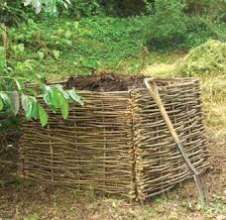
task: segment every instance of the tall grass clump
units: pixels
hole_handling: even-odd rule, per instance
[[[186,56],[182,62],[178,62],[177,71],[179,73],[188,76],[206,76],[213,75],[226,74],[226,43],[216,40],[208,40],[207,42],[195,48],[191,49],[187,56]]]

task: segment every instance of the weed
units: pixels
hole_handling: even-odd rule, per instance
[[[140,71],[144,64],[143,62],[145,54],[144,50],[148,34],[146,27],[149,22],[149,17],[143,17],[127,19],[104,17],[93,17],[91,18],[85,18],[79,21],[70,21],[63,19],[59,19],[57,23],[48,22],[36,23],[31,20],[17,28],[13,28],[10,33],[12,41],[9,61],[12,66],[16,67],[16,71],[27,73],[33,71],[41,73],[45,72],[47,76],[58,75],[62,75],[89,74],[98,70],[124,71],[132,73]]]

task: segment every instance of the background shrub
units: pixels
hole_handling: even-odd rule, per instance
[[[150,41],[150,45],[155,48],[171,47],[183,42],[184,40],[185,35],[187,31],[186,21],[186,17],[184,13],[183,12],[184,6],[185,6],[182,1],[174,0],[169,1],[167,0],[156,0],[154,6],[155,13],[151,16],[151,24],[150,28],[151,32]]]
[[[17,24],[21,21],[25,19],[26,19],[25,8],[22,1],[14,0],[0,0],[0,23],[4,23],[7,25]]]
[[[212,0],[202,0],[198,2],[191,0],[184,1],[180,0],[173,0],[169,1],[165,0],[156,0],[152,6],[153,12],[152,16],[151,14],[149,46],[153,49],[157,49],[182,48],[186,49],[197,46],[203,43],[209,39],[209,38],[221,40],[225,40],[225,33],[222,22],[219,17],[213,15],[207,17],[207,12],[215,5]],[[190,12],[195,13],[194,15],[189,14]],[[226,2],[223,1],[222,5]],[[221,14],[217,13],[218,16]],[[221,0],[218,1],[222,2]]]
[[[104,12],[104,8],[102,7],[101,2],[100,0],[85,0],[87,1],[81,0],[71,0],[71,4],[69,8],[66,10],[63,9],[65,8],[61,8],[62,12],[64,12],[64,14],[71,16],[69,17],[74,17],[78,18],[86,16],[92,16],[101,14]]]

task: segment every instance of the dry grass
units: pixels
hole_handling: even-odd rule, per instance
[[[151,65],[146,67],[146,68],[141,71],[141,73],[148,76],[148,75],[152,75],[153,77],[157,76],[161,75],[160,76],[164,75],[165,76],[169,76],[174,75],[174,70],[175,72],[176,65],[175,63],[171,64],[159,63],[161,64],[155,63]]]

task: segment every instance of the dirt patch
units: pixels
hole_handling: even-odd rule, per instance
[[[62,188],[43,187],[35,185],[30,185],[25,183],[25,185],[18,185],[18,187],[13,186],[2,189],[0,187],[0,219],[12,219],[19,220],[23,219],[46,220],[59,220],[63,219],[68,220],[97,220],[101,219],[108,220],[144,220],[149,219],[156,220],[160,219],[165,220],[177,220],[181,219],[188,220],[225,220],[226,213],[225,202],[219,199],[211,200],[208,207],[202,207],[196,201],[196,196],[192,195],[188,195],[181,196],[181,189],[175,189],[169,193],[159,196],[144,204],[133,203],[117,198],[95,197],[91,190],[86,195],[82,195],[78,192],[72,189],[66,188],[62,189]],[[189,184],[194,186],[193,183]]]
[[[73,88],[73,87],[79,90],[100,91],[104,91],[108,92],[113,91],[126,91],[131,89],[140,87],[144,87],[144,85],[143,81],[144,77],[143,75],[135,76],[129,76],[114,74],[113,73],[109,74],[101,73],[103,74],[94,75],[87,77],[88,76],[70,77],[66,84],[66,88]]]

